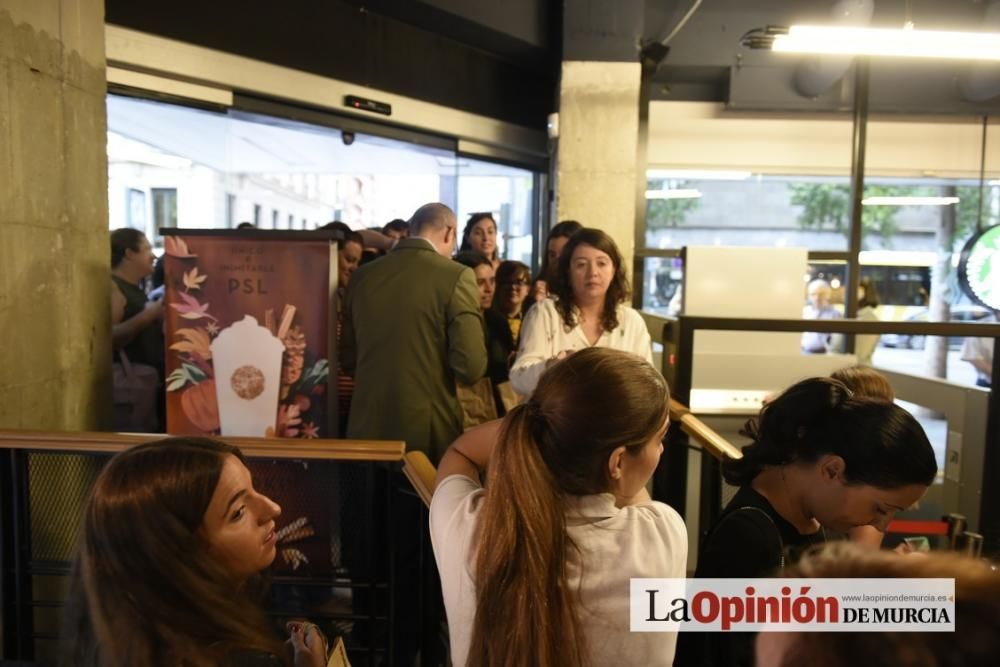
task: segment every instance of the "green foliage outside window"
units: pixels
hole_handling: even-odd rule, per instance
[[[849,236],[850,218],[850,187],[845,185],[814,183],[789,184],[791,204],[803,207],[798,219],[799,226],[804,229],[831,229]],[[957,240],[966,238],[976,226],[979,213],[979,186],[904,186],[871,184],[865,186],[864,197],[887,196],[958,196],[955,228],[949,240],[949,246]],[[871,235],[880,237],[887,248],[891,248],[892,239],[897,230],[896,216],[901,207],[891,206],[864,206],[862,210],[863,239]],[[983,228],[1000,222],[997,215],[986,207],[983,218]]]
[[[665,229],[678,227],[684,223],[688,214],[697,209],[701,200],[697,198],[686,198],[682,199],[647,199],[646,216],[647,229]],[[670,180],[669,184],[663,184],[663,189],[678,189],[690,187],[683,182]],[[656,190],[660,183],[650,181],[647,187]]]

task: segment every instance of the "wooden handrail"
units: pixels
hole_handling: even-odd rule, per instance
[[[683,431],[698,442],[711,455],[720,460],[726,457],[737,459],[742,457],[741,450],[735,446],[708,426],[693,414],[688,407],[671,398],[669,407],[671,420],[679,423]]]
[[[425,505],[429,508],[436,484],[436,468],[422,451],[412,451],[405,454],[403,472]]]
[[[229,437],[222,437],[224,441],[241,449],[246,456],[252,458],[305,459],[354,461],[402,461],[405,453],[405,443],[401,441]],[[164,438],[169,436],[154,434],[131,434],[100,432],[67,432],[0,430],[0,449],[20,449],[77,452],[118,452],[138,444]]]
[[[692,414],[687,414],[681,420],[682,429],[702,445],[711,455],[720,460],[726,457],[736,459],[742,458],[741,450],[732,444]]]

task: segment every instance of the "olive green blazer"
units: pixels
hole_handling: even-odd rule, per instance
[[[402,239],[389,254],[354,271],[345,297],[340,364],[356,380],[347,429],[348,438],[405,440],[408,449],[424,451],[435,465],[452,441],[462,432],[463,416],[456,394],[456,381],[471,385],[486,373],[487,358],[474,271],[437,253],[429,242],[418,238]]]

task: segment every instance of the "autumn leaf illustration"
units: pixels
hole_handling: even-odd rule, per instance
[[[319,430],[317,426],[312,422],[305,422],[302,427],[302,437],[308,439],[314,439],[319,437]]]
[[[180,367],[172,372],[166,379],[167,384],[166,391],[171,392],[176,391],[188,384],[196,385],[208,379],[208,377],[199,367],[186,363],[182,363]]]
[[[220,331],[219,327],[213,322],[209,322],[206,326],[207,331],[209,335],[213,336],[213,337],[218,335]]]
[[[205,329],[180,328],[176,332],[177,336],[184,339],[171,345],[169,349],[197,354],[203,359],[207,360],[212,358],[209,335]]]
[[[190,253],[186,243],[182,237],[172,236],[164,236],[164,249],[166,254],[178,258],[190,258],[198,256]]]
[[[199,319],[206,317],[214,321],[218,320],[208,312],[209,303],[201,304],[192,296],[184,292],[177,292],[183,303],[171,303],[170,306],[175,309],[182,318],[189,319]]]
[[[201,284],[207,279],[207,275],[199,275],[197,266],[190,271],[183,274],[183,282],[185,287],[188,291],[195,290],[200,290]]]

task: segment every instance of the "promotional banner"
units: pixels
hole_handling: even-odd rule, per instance
[[[170,230],[165,237],[165,306],[167,430],[170,434],[309,438],[336,437],[328,399],[330,327],[332,302],[330,295],[331,241],[314,233],[288,233]]]

